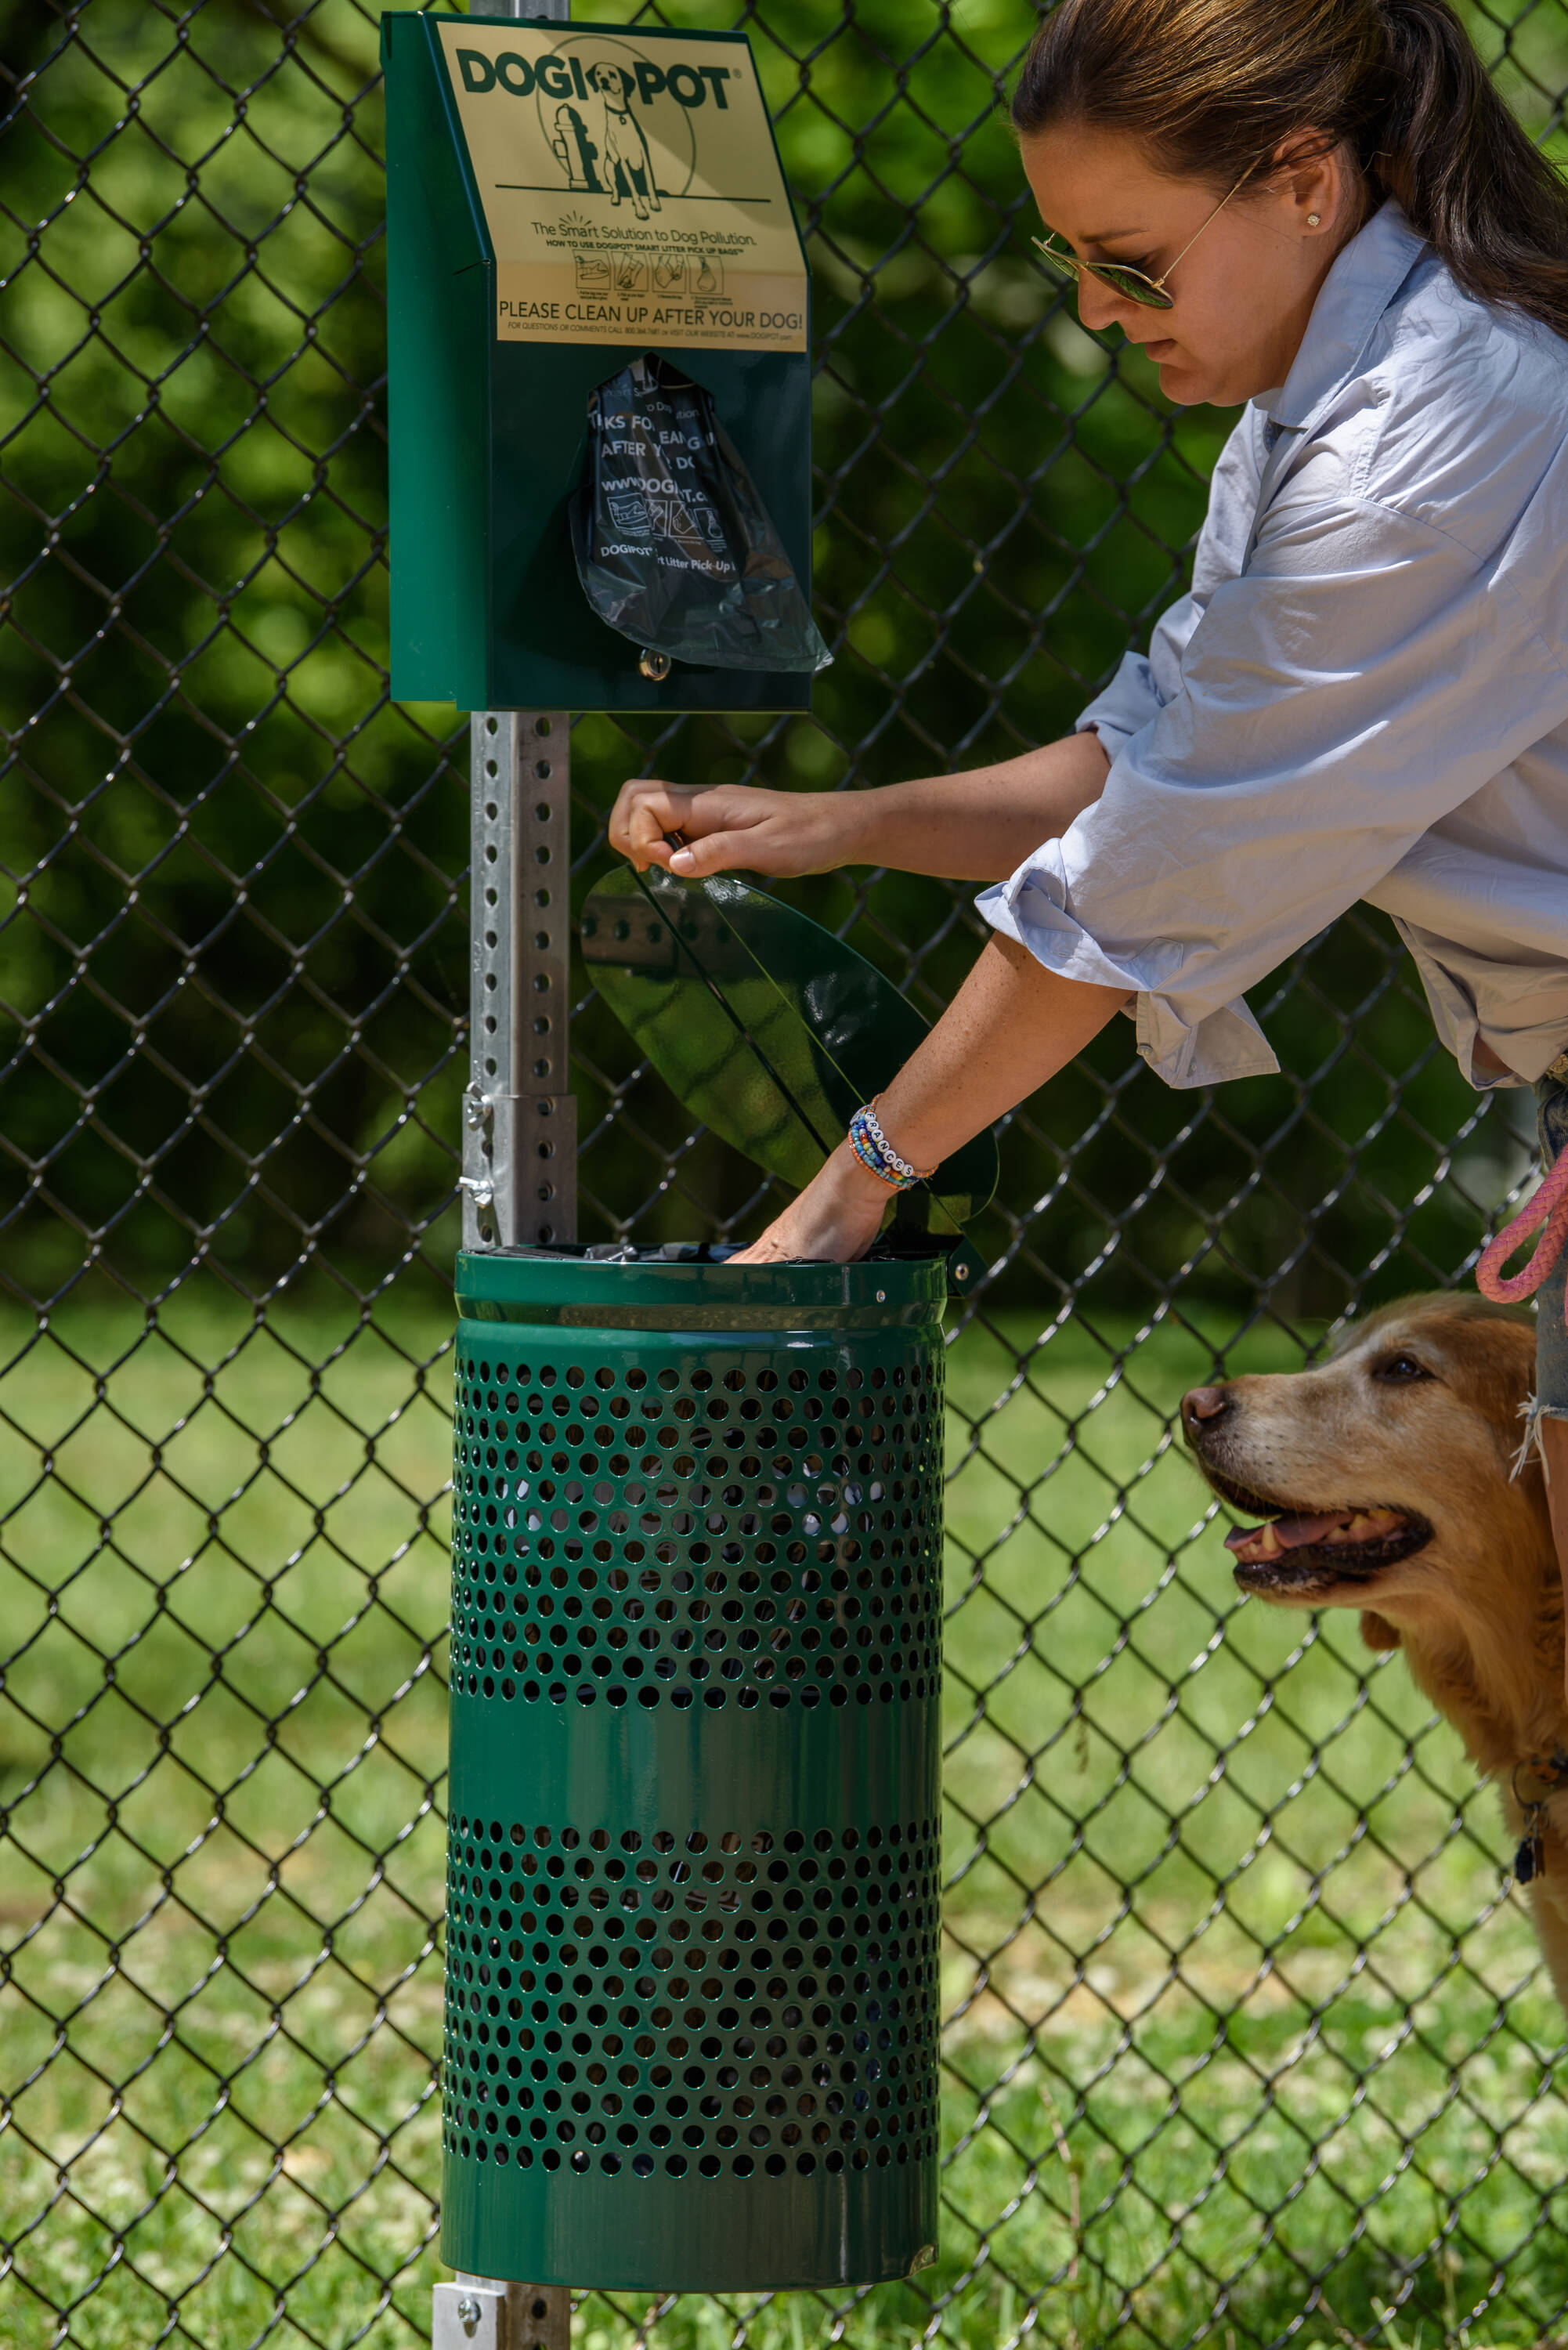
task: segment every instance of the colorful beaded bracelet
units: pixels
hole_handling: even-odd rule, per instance
[[[875,1111],[881,1096],[857,1110],[848,1126],[848,1139],[857,1158],[876,1178],[892,1191],[901,1191],[929,1180],[935,1170],[919,1170],[890,1146]]]

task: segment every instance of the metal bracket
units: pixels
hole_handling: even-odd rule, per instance
[[[571,2297],[569,2289],[459,2274],[453,2282],[438,2282],[433,2289],[431,2350],[570,2350]]]
[[[576,1131],[576,1103],[572,1095],[499,1096],[476,1094],[472,1086],[464,1095],[464,1163],[475,1170],[460,1177],[465,1209],[465,1246],[483,1248],[570,1238],[575,1229]]]
[[[433,2286],[431,2350],[509,2350],[506,2285],[493,2281],[461,2277],[455,2282],[438,2282]]]

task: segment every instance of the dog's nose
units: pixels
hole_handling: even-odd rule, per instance
[[[1232,1408],[1232,1397],[1226,1388],[1212,1385],[1193,1388],[1183,1398],[1180,1416],[1189,1437],[1195,1440],[1198,1430],[1224,1417]]]

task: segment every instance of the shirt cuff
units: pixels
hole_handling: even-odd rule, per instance
[[[1127,653],[1106,688],[1079,714],[1075,732],[1096,732],[1107,754],[1113,760],[1124,744],[1158,717],[1163,706],[1154,681],[1151,664],[1145,655]]]
[[[1531,1084],[1550,1066],[1561,1045],[1552,1041],[1561,1034],[1554,1022],[1543,1035],[1528,1030],[1505,1036],[1489,1035],[1485,1040],[1501,1061],[1504,1056],[1500,1047],[1506,1045],[1510,1056],[1501,1072],[1484,1073],[1476,1066],[1474,1055],[1482,1035],[1474,998],[1463,981],[1445,969],[1432,952],[1433,939],[1396,915],[1395,927],[1417,964],[1439,1044],[1453,1055],[1465,1080],[1480,1094]],[[1534,1065],[1532,1075],[1522,1075],[1516,1065],[1521,1061],[1526,1070]]]
[[[1122,956],[1108,955],[1065,908],[1066,889],[1054,843],[1049,843],[1007,880],[979,894],[975,907],[993,929],[1013,939],[1044,966],[1067,978],[1097,985],[1120,986],[1136,994],[1137,1046],[1141,1057],[1171,1087],[1184,1090],[1278,1071],[1279,1064],[1244,999],[1189,1020],[1148,965],[1171,951],[1156,947]]]

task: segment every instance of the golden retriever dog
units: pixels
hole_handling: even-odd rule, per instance
[[[1514,1477],[1535,1361],[1532,1315],[1461,1295],[1406,1299],[1351,1327],[1321,1367],[1293,1374],[1246,1377],[1189,1391],[1180,1407],[1184,1435],[1207,1481],[1221,1500],[1253,1521],[1227,1536],[1239,1588],[1272,1604],[1306,1609],[1354,1607],[1371,1648],[1400,1648],[1417,1685],[1458,1731],[1479,1769],[1498,1784],[1511,1835],[1519,1838],[1526,1822],[1512,1780],[1530,1796],[1548,1793],[1528,1766],[1559,1754],[1563,1785],[1549,1797],[1542,1820],[1544,1868],[1528,1887],[1536,1928],[1559,1999],[1568,2005],[1568,1726],[1563,1693],[1563,1599],[1540,1463],[1533,1456]]]

